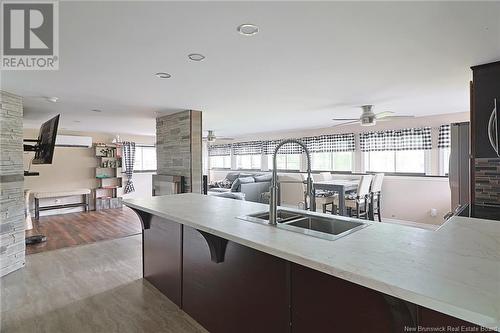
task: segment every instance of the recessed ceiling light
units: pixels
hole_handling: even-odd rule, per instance
[[[163,72],[159,72],[155,74],[155,76],[162,79],[166,79],[171,78],[171,75],[168,73]]]
[[[57,103],[59,99],[58,97],[47,97],[47,101],[54,103]]]
[[[250,36],[254,35],[258,33],[259,29],[256,25],[252,24],[243,24],[237,27],[237,31],[241,34],[246,36]]]
[[[76,123],[80,123],[82,121],[76,120],[73,121]]]
[[[93,109],[90,111],[98,113],[102,112],[102,110],[98,109]]]
[[[193,53],[191,54],[189,54],[188,57],[190,60],[197,61],[201,61],[205,59],[205,56],[201,54]]]

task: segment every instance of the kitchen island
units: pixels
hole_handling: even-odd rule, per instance
[[[313,237],[266,225],[241,220],[236,217],[267,211],[268,205],[195,194],[182,194],[124,201],[137,212],[143,224],[143,276],[210,332],[383,332],[418,331],[419,327],[478,330],[480,326],[498,329],[500,322],[500,222],[454,217],[436,232],[387,223],[375,223],[334,241]]]

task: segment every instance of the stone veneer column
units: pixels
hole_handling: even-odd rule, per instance
[[[202,193],[202,139],[201,112],[189,110],[161,117],[156,119],[156,136],[157,166],[157,174],[181,176],[185,176],[185,192],[189,192]]]
[[[25,229],[23,184],[24,180],[23,169],[23,113],[22,98],[17,96],[0,90],[0,277],[25,266]]]

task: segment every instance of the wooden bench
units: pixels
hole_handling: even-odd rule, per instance
[[[84,206],[87,213],[89,210],[89,196],[92,190],[88,189],[74,189],[76,190],[64,191],[36,192],[33,193],[35,207],[35,219],[39,220],[39,215],[40,211],[66,208],[79,207]],[[82,202],[74,203],[53,205],[40,207],[39,203],[40,199],[55,198],[73,196],[78,196],[78,195],[82,196]]]

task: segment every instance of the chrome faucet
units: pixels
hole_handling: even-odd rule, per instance
[[[308,149],[302,141],[295,139],[287,139],[279,143],[274,151],[273,158],[273,168],[271,185],[270,190],[269,225],[277,225],[277,209],[278,187],[277,164],[277,154],[280,148],[284,145],[290,143],[295,143],[301,146],[304,150],[306,154],[307,160],[307,174],[305,200],[305,208],[309,207],[309,210],[314,211],[316,210],[315,197],[313,183],[311,175],[311,159],[310,154]]]

